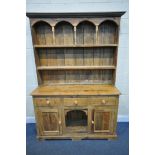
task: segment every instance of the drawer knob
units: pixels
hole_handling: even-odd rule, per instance
[[[74,103],[76,106],[78,104],[77,100],[75,100]]]
[[[102,103],[105,104],[106,103],[105,100],[102,100]]]
[[[61,124],[61,121],[59,121],[59,124]]]
[[[51,102],[48,100],[45,102],[48,104]]]
[[[94,121],[92,121],[92,124],[94,124]]]

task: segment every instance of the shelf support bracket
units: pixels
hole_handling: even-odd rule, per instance
[[[96,44],[98,44],[98,25],[96,25],[96,34],[95,38],[96,40]]]
[[[74,43],[76,46],[76,26],[74,26]]]
[[[56,27],[52,26],[52,30],[53,38],[53,43],[55,46],[55,28]]]

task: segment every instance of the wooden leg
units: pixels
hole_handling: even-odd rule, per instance
[[[113,138],[108,138],[108,140],[116,140],[118,138],[116,137],[111,137]]]
[[[40,141],[46,140],[44,138],[37,136],[37,139]]]
[[[82,140],[82,137],[76,137],[72,138],[72,141],[78,141]]]

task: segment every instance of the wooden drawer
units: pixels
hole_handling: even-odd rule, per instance
[[[115,97],[99,97],[93,98],[89,97],[91,98],[64,98],[64,106],[80,106],[95,105],[116,105],[117,103],[117,98]]]
[[[86,98],[64,98],[64,106],[87,106],[88,104],[88,99]]]
[[[61,102],[59,98],[34,98],[34,104],[37,106],[56,106],[60,104]]]

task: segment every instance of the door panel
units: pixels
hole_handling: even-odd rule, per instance
[[[38,112],[39,118],[39,124],[41,128],[40,127],[41,131],[41,134],[44,135],[56,135],[60,134],[60,124],[61,122],[58,109],[53,109],[39,108]]]
[[[58,131],[59,130],[58,125],[58,114],[57,113],[49,112],[42,112],[42,117],[43,123],[44,131]]]
[[[110,109],[106,109],[102,110],[94,110],[94,122],[93,120],[94,124],[94,132],[112,132],[114,124],[114,112]]]

